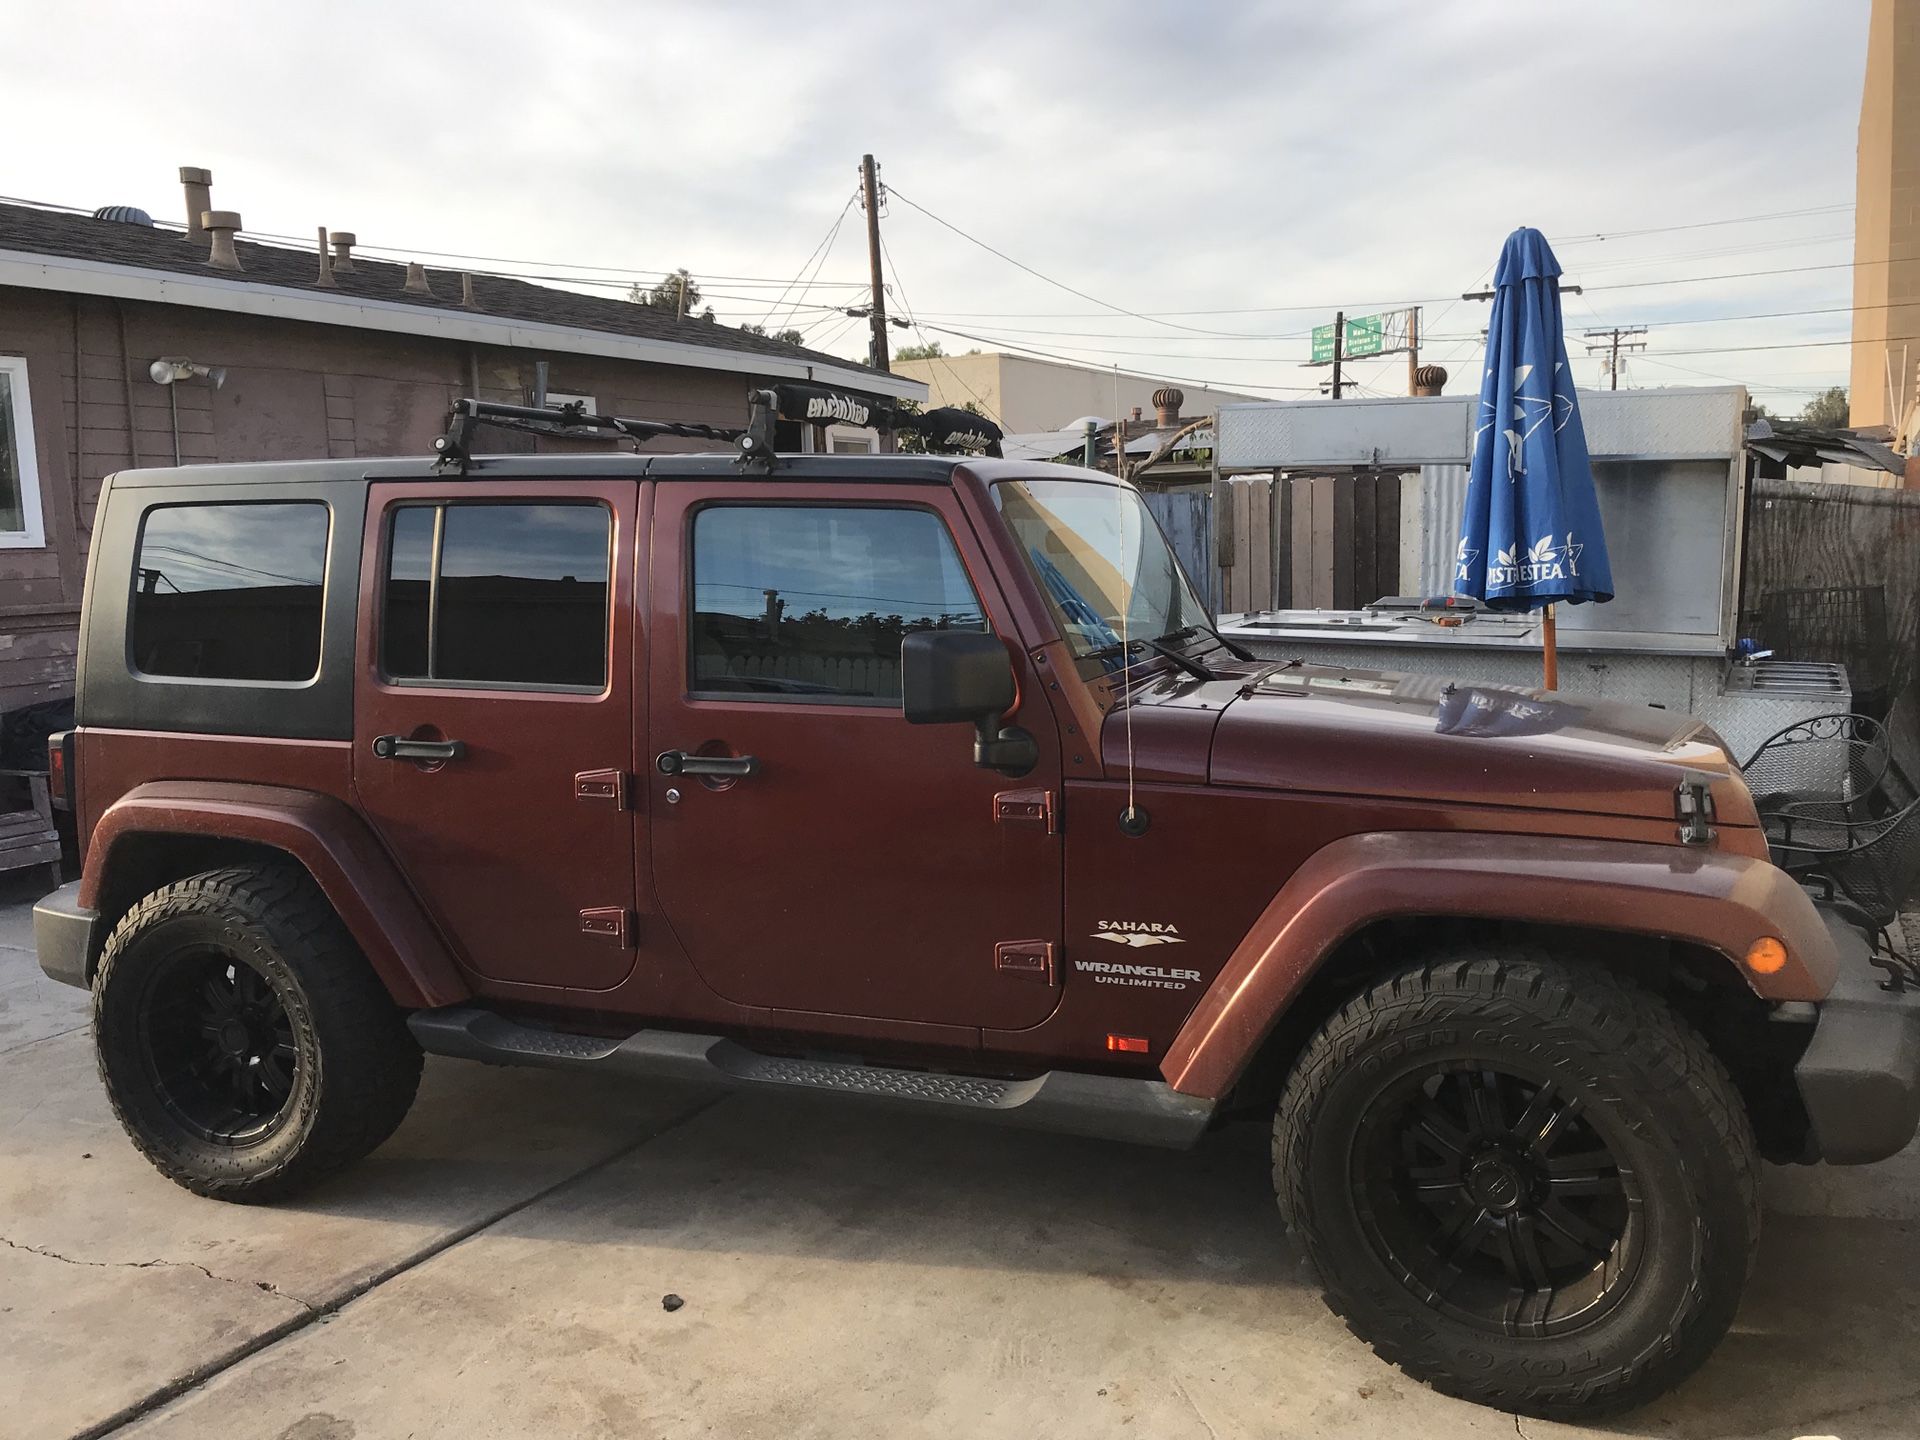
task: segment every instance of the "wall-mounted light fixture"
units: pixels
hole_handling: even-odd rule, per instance
[[[162,357],[151,364],[149,368],[150,377],[156,384],[171,385],[184,380],[196,378],[207,380],[213,388],[218,389],[225,383],[226,371],[224,367],[202,365],[183,357]]]
[[[199,364],[185,357],[174,356],[157,359],[149,366],[150,379],[168,389],[172,432],[174,463],[177,467],[181,463],[176,384],[193,379],[203,379],[214,389],[222,388],[227,373],[224,367]]]

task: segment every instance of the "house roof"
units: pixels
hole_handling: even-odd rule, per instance
[[[582,294],[503,276],[474,273],[475,307],[462,306],[462,271],[429,267],[430,296],[405,291],[406,265],[354,255],[352,271],[336,273],[333,287],[317,285],[317,251],[236,239],[239,273],[207,265],[207,239],[189,240],[180,229],[116,221],[28,205],[0,203],[0,285],[117,295],[391,331],[439,334],[497,344],[832,382],[879,394],[925,399],[926,387],[918,381],[712,321],[688,318],[620,299]]]

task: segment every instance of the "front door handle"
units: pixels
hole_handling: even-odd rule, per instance
[[[467,752],[464,742],[457,740],[431,741],[414,739],[393,735],[380,735],[372,741],[372,752],[377,758],[444,762],[463,758]]]
[[[716,776],[721,777],[742,778],[754,775],[758,769],[758,758],[750,755],[738,756],[713,756],[693,754],[677,750],[667,750],[656,756],[656,768],[664,775]]]

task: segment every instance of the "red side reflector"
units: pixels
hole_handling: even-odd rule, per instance
[[[1106,1038],[1106,1045],[1109,1052],[1147,1053],[1150,1047],[1147,1037],[1129,1036],[1109,1033]]]
[[[48,789],[50,802],[64,808],[68,800],[69,785],[67,772],[66,735],[58,735],[50,738],[48,753]]]

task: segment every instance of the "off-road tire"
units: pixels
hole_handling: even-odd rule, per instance
[[[1273,1174],[1281,1212],[1320,1274],[1327,1304],[1383,1358],[1443,1392],[1527,1416],[1588,1419],[1633,1408],[1670,1388],[1699,1365],[1730,1327],[1747,1278],[1759,1232],[1756,1148],[1747,1115],[1726,1072],[1697,1033],[1653,995],[1596,966],[1557,962],[1539,951],[1517,947],[1445,952],[1383,980],[1341,1007],[1308,1043],[1287,1080],[1273,1126]],[[1616,1307],[1581,1329],[1560,1335],[1487,1334],[1439,1310],[1382,1256],[1376,1220],[1363,1217],[1351,1166],[1370,1164],[1358,1140],[1370,1104],[1419,1064],[1449,1064],[1462,1057],[1543,1068],[1614,1134],[1645,1187],[1646,1241]]]
[[[310,876],[294,865],[268,865],[216,869],[171,884],[140,899],[115,925],[105,945],[92,990],[97,1066],[114,1112],[137,1148],[166,1176],[197,1195],[238,1202],[262,1202],[286,1197],[365,1156],[389,1137],[404,1119],[417,1089],[423,1058],[404,1018]],[[154,992],[154,970],[186,951],[225,956],[258,972],[282,1008],[295,1051],[290,1092],[270,1133],[247,1143],[212,1143],[183,1122],[152,1080],[141,1005]]]

